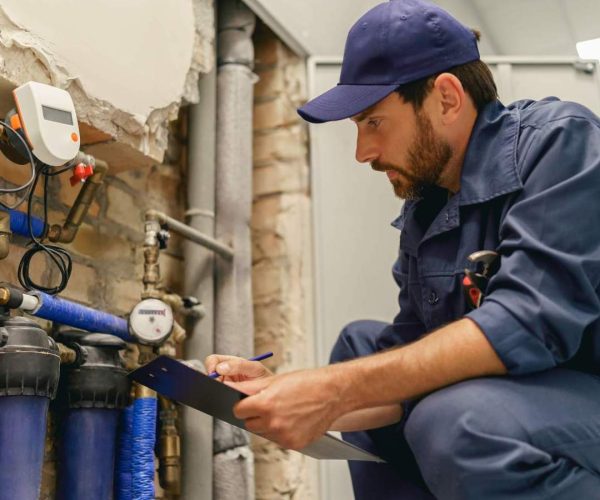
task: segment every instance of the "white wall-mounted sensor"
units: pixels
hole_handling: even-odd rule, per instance
[[[36,82],[29,82],[20,86],[13,91],[13,96],[16,104],[17,114],[11,115],[10,124],[15,129],[22,128],[34,156],[42,162],[51,166],[60,166],[74,159],[80,149],[80,138],[78,124],[74,105],[70,95],[64,90],[48,85]]]

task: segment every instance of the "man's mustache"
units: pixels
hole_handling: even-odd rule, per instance
[[[379,172],[384,172],[390,170],[394,171],[399,173],[406,178],[414,182],[420,180],[416,176],[408,172],[404,169],[398,166],[389,163],[381,162],[376,160],[370,163],[372,169]]]
[[[384,172],[388,170],[394,170],[392,171],[402,172],[402,170],[395,166],[391,164],[377,161],[374,161],[370,163],[372,169],[379,172]]]

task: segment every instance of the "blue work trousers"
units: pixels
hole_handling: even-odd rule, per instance
[[[385,458],[389,463],[349,462],[356,500],[416,500],[436,498],[442,500],[497,500],[501,499],[540,500],[600,499],[600,376],[558,368],[532,375],[516,377],[509,376],[472,379],[437,391],[420,400],[406,404],[406,414],[398,424],[374,430],[342,434],[344,439]],[[358,321],[350,324],[343,330],[331,353],[331,362],[338,362],[374,353],[390,342],[383,338],[387,324],[375,321]],[[373,381],[374,391],[378,383],[394,383],[390,379]]]

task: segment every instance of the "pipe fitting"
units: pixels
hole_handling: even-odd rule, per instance
[[[161,212],[154,210],[148,210],[146,213],[146,222],[150,221],[155,221],[158,225],[157,235],[160,228],[160,224],[166,224],[170,230],[177,233],[185,238],[213,251],[227,261],[231,262],[234,257],[234,250],[229,246],[224,243],[204,234],[181,222]]]
[[[10,300],[11,297],[9,289],[5,287],[0,287],[0,306],[4,306],[7,305]]]
[[[78,363],[78,362],[81,357],[79,353],[84,351],[79,350],[79,351],[75,348],[71,348],[61,343],[57,343],[57,348],[58,346],[61,365],[70,365]]]
[[[0,396],[41,396],[51,399],[55,397],[58,385],[60,360],[58,347],[53,339],[33,321],[22,317],[13,317],[3,320],[0,324],[2,328],[2,344],[0,348]]]
[[[167,398],[159,396],[160,410],[159,414],[160,422],[159,453],[159,481],[162,488],[169,493],[173,495],[179,495],[181,488],[181,455],[180,438],[177,426],[177,422],[179,418],[177,405]]]
[[[63,366],[61,377],[62,394],[66,397],[69,408],[91,408],[122,409],[128,405],[131,384],[118,351],[125,350],[126,343],[121,339],[112,335],[97,333],[88,333],[80,330],[62,329],[57,338],[64,343],[63,351],[70,360],[75,354],[75,358],[72,364]],[[59,343],[59,352],[61,348]]]
[[[172,307],[174,311],[190,317],[194,319],[200,320],[206,316],[206,310],[203,304],[198,301],[195,297],[182,297],[176,294],[164,293],[160,299]]]
[[[0,211],[0,260],[1,260],[7,257],[9,253],[9,247],[10,239],[12,234],[10,228],[10,213],[5,211]]]
[[[74,239],[82,222],[86,215],[94,199],[99,186],[103,183],[104,178],[108,170],[108,163],[98,160],[94,160],[94,172],[86,181],[82,187],[71,209],[63,226],[57,225],[53,225],[49,228],[48,237],[51,242],[71,243]],[[88,161],[93,158],[86,155]]]
[[[157,396],[157,392],[147,387],[137,383],[135,383],[135,399],[150,398],[156,398]]]
[[[144,287],[142,295],[142,299],[153,298],[160,298],[161,294],[159,288],[160,280],[159,254],[160,250],[158,236],[161,229],[159,219],[155,211],[150,210],[145,213],[145,219],[144,230],[145,234],[143,251],[144,255],[144,274],[142,279]]]
[[[179,323],[175,321],[173,327],[173,329],[171,335],[172,338],[175,343],[180,344],[186,339],[187,335],[185,330]]]

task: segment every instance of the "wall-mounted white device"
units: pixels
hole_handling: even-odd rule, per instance
[[[20,86],[13,91],[13,95],[16,105],[16,113],[9,114],[10,125],[17,131],[21,129],[35,157],[45,164],[52,166],[60,166],[74,159],[79,151],[80,145],[79,129],[74,105],[70,95],[64,90],[48,85],[36,82],[29,82]]]

